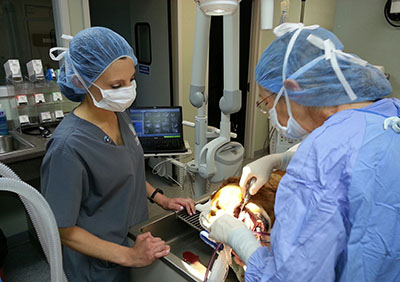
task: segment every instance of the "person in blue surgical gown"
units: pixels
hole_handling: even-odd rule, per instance
[[[58,60],[64,57],[64,63],[61,68],[58,83],[62,93],[69,99],[81,103],[61,121],[49,141],[41,169],[41,183],[42,193],[50,205],[57,221],[63,247],[63,261],[65,274],[70,282],[96,281],[119,282],[129,281],[129,267],[142,267],[169,253],[169,246],[160,238],[154,237],[148,232],[138,236],[133,246],[128,241],[128,231],[130,227],[147,219],[147,197],[165,209],[177,210],[186,209],[188,213],[194,213],[194,200],[182,198],[169,198],[146,182],[143,151],[126,110],[134,101],[136,96],[135,69],[137,62],[131,47],[121,36],[109,29],[101,27],[93,27],[81,31],[72,38],[68,49],[58,48],[51,50],[51,58]],[[52,53],[58,49],[64,51],[57,56]]]
[[[256,80],[260,87],[261,104],[265,106],[271,122],[280,132],[291,138],[304,138],[297,151],[265,156],[244,167],[240,183],[245,194],[250,179],[257,178],[256,182],[250,188],[250,194],[255,194],[268,178],[272,169],[287,169],[277,189],[275,205],[275,222],[271,232],[271,247],[262,247],[242,222],[229,215],[225,215],[215,220],[211,227],[210,237],[231,246],[247,266],[245,276],[245,281],[400,281],[400,100],[393,98],[385,98],[392,90],[389,82],[379,69],[356,56],[344,52],[342,44],[334,34],[320,27],[286,23],[275,28],[274,33],[278,36],[263,53],[256,68]]]

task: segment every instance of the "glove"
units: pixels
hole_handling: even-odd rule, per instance
[[[224,214],[218,218],[211,224],[209,237],[219,242],[229,245],[239,256],[246,265],[252,254],[259,248],[262,247],[261,243],[257,240],[252,231],[250,231],[244,223],[230,215]]]
[[[194,207],[196,207],[196,210],[200,211],[199,222],[201,226],[205,229],[209,231],[210,229],[210,227],[215,220],[220,217],[224,213],[219,213],[215,215],[211,216],[210,217],[211,205],[211,198],[210,200],[203,204],[198,204]]]
[[[272,154],[265,156],[254,161],[243,167],[242,171],[242,175],[239,184],[241,188],[242,195],[246,195],[249,188],[249,193],[252,195],[256,194],[263,185],[267,182],[270,177],[272,170],[275,169],[285,171],[292,157],[298,148],[299,144],[297,144],[286,151],[282,153]],[[255,180],[250,187],[247,188],[249,181],[254,178]]]
[[[202,204],[196,204],[195,207],[197,211],[201,212],[206,211],[210,211],[211,207],[211,200],[208,200],[206,203]]]
[[[209,213],[211,209],[211,200],[208,200],[206,203],[202,204],[198,204],[195,206],[196,210],[200,211],[199,221],[201,226],[208,231],[211,224],[211,220],[209,218]]]

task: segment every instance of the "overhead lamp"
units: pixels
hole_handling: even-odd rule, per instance
[[[227,15],[233,14],[237,9],[238,7],[238,3],[242,0],[196,0],[194,1],[198,4],[200,8],[205,14],[210,16]]]

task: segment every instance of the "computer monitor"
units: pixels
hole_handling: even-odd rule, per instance
[[[184,151],[186,150],[183,139],[182,116],[182,109],[180,106],[162,107],[156,106],[158,107],[143,107],[130,109],[130,116],[135,130],[145,152],[156,152],[175,151]]]

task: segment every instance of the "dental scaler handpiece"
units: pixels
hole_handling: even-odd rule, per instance
[[[257,181],[255,180],[257,179],[253,178],[247,183],[249,183],[247,189],[246,194],[243,201],[240,211],[241,212],[248,202],[251,196],[250,191],[250,187]]]
[[[250,190],[247,190],[244,200],[244,205],[246,205],[248,203],[249,199],[251,196],[251,195],[249,191]]]

